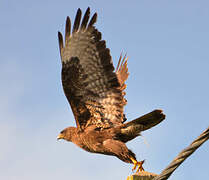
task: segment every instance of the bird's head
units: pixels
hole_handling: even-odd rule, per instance
[[[73,134],[74,136],[76,132],[76,128],[74,127],[70,127],[66,128],[60,132],[61,133],[57,136],[57,140],[64,139],[71,142],[72,140]]]

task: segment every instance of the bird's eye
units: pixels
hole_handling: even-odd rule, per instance
[[[64,133],[64,130],[63,130],[59,133],[62,134]]]

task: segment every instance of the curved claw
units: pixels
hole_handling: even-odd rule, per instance
[[[134,162],[134,165],[132,169],[132,173],[136,168],[137,166],[137,160],[135,164]]]
[[[139,171],[144,171],[144,170],[143,166],[142,166],[145,160],[138,162],[137,163],[138,167],[136,171],[137,174]]]
[[[132,173],[137,167],[136,173],[138,173],[140,171],[144,171],[144,170],[143,166],[142,166],[145,161],[146,160],[140,161],[136,161],[135,159],[131,158],[132,161],[134,165],[132,169]]]

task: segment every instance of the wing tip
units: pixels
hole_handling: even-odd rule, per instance
[[[73,32],[75,32],[79,29],[81,17],[82,16],[82,12],[80,8],[78,8],[75,19],[73,27]]]
[[[87,13],[87,11],[90,12],[90,8],[89,5],[86,11]]]
[[[58,37],[59,45],[60,55],[62,58],[62,53],[64,45],[63,42],[63,37],[61,32],[59,30],[58,33]]]
[[[127,69],[128,69],[127,64],[127,62],[129,58],[127,55],[127,53],[125,53],[124,58],[122,54],[124,53],[121,52],[118,62],[116,70],[116,72],[119,71],[124,68]]]
[[[69,16],[68,15],[66,19],[65,32],[65,45],[66,45],[68,40],[70,36],[71,30],[71,21]]]
[[[94,14],[91,19],[89,23],[88,27],[91,27],[96,23],[97,19],[97,13],[94,13]]]
[[[58,38],[60,47],[63,47],[63,39],[62,34],[59,30],[58,33]]]
[[[81,28],[84,29],[85,29],[89,20],[90,14],[90,7],[88,7],[83,17],[82,23],[81,24]]]
[[[66,21],[66,25],[69,25],[71,22],[70,18],[71,17],[67,16]],[[68,28],[68,30],[69,30],[69,29]]]

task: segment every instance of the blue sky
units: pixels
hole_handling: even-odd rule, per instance
[[[24,0],[20,1],[9,0],[0,2],[0,46],[1,50],[0,57],[0,80],[1,84],[0,97],[0,130],[1,134],[0,153],[0,179],[9,180],[66,179],[124,179],[131,174],[131,165],[126,164],[114,157],[87,153],[70,143],[62,141],[56,142],[56,136],[64,127],[75,125],[72,113],[62,90],[60,74],[61,68],[58,46],[57,31],[64,32],[66,16],[70,16],[74,20],[77,9],[81,8],[84,12],[89,5],[92,13],[97,12],[98,16],[96,27],[101,31],[113,58],[115,65],[121,52],[127,52],[129,59],[128,65],[130,74],[127,84],[127,93],[126,97],[128,101],[125,111],[129,120],[133,119],[158,108],[163,109],[167,116],[166,120],[156,127],[143,133],[143,137],[139,137],[126,145],[136,153],[139,160],[147,159],[144,168],[149,172],[160,173],[177,154],[194,140],[209,124],[208,112],[209,102],[209,85],[208,81],[209,75],[209,13],[208,8],[209,2],[205,0],[177,0],[173,1],[163,0],[105,1],[71,1],[67,0],[57,1],[28,1]],[[177,169],[170,179],[208,179],[209,143],[207,142]]]

